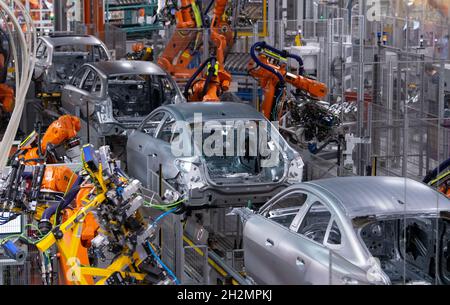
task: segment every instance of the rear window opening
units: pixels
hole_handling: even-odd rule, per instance
[[[450,221],[444,219],[422,218],[417,217],[415,218],[382,220],[365,225],[360,231],[360,235],[371,254],[380,260],[381,267],[388,276],[393,284],[407,284],[420,283],[433,284],[437,283],[450,284],[450,258],[448,250],[450,243]]]
[[[63,46],[55,46],[52,55],[52,61],[55,68],[56,74],[60,80],[67,81],[82,64],[89,62],[96,62],[105,60],[109,59],[106,53],[102,47],[95,45],[63,45]]]
[[[108,94],[112,101],[113,115],[116,119],[123,119],[140,117],[145,116],[158,107],[165,104],[171,103],[176,94],[175,87],[166,75],[134,75],[125,75],[113,76],[108,78]]]

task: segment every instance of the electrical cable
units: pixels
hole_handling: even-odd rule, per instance
[[[164,205],[152,204],[152,203],[148,201],[144,201],[144,206],[154,208],[165,211],[169,211],[168,210],[178,206],[185,201],[187,200],[185,199],[183,199],[176,202],[170,204]]]
[[[256,64],[258,66],[260,66],[270,72],[277,76],[279,80],[281,85],[285,85],[285,81],[283,75],[268,65],[267,65],[260,61],[256,54],[256,50],[259,48],[266,48],[270,47],[264,42],[257,42],[251,47],[250,54],[253,60]]]
[[[208,63],[212,62],[210,61],[215,57],[210,57],[205,61],[204,61],[189,79],[186,84],[183,95],[186,97],[184,98],[188,98],[189,93],[189,89],[191,88],[194,81],[200,73],[201,73]]]
[[[165,217],[170,214],[176,211],[177,209],[177,207],[173,208],[163,213],[156,218],[153,223],[152,226],[156,226],[158,223],[160,221]]]
[[[9,37],[16,37],[19,44],[20,55],[19,57],[15,43],[10,42],[12,56],[15,70],[15,78],[16,84],[15,89],[15,106],[0,146],[0,172],[3,172],[8,160],[9,152],[18,129],[25,103],[25,98],[33,75],[36,58],[36,52],[37,44],[36,31],[33,24],[33,20],[23,5],[19,0],[13,0],[11,4],[4,1],[0,1],[0,7],[4,13],[5,22]],[[23,33],[22,27],[15,14],[19,10],[27,32]],[[12,30],[14,28],[14,36]],[[10,39],[11,42],[14,40]]]
[[[157,261],[166,271],[172,278],[175,283],[175,284],[180,285],[180,283],[178,279],[174,273],[164,264],[153,249],[151,244],[148,240],[147,242],[147,245],[152,255]]]

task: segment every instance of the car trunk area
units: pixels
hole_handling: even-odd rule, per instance
[[[372,255],[376,258],[380,260],[381,268],[389,277],[392,284],[450,284],[450,259],[449,255],[450,237],[450,220],[441,218],[409,217],[407,218],[402,218],[382,220],[378,220],[365,225],[360,229],[360,235],[366,246]]]

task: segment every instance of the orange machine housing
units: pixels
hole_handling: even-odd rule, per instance
[[[80,238],[81,242],[81,246],[78,248],[77,255],[81,265],[89,266],[90,265],[88,253],[88,249],[91,245],[92,239],[96,236],[99,229],[99,226],[93,214],[90,213],[85,217]],[[63,222],[70,217],[85,205],[84,202],[88,194],[92,192],[95,188],[93,185],[87,184],[89,185],[82,185],[75,200],[75,205],[74,209],[64,209]],[[62,275],[58,278],[62,279],[60,284],[72,285],[74,283],[67,278],[70,267],[65,259],[63,255],[59,256]],[[63,238],[66,244],[70,244],[72,237],[76,232],[67,231]],[[94,284],[94,279],[91,277],[87,277],[88,284]]]
[[[88,34],[95,35],[102,39],[104,38],[105,25],[104,10],[104,5],[103,0],[84,0],[83,6],[84,8],[84,24],[88,25]]]
[[[6,84],[2,83],[0,83],[0,96],[1,106],[3,111],[9,113],[13,112],[14,108],[14,91],[11,87]]]
[[[10,113],[13,111],[14,107],[14,90],[8,85],[4,83],[0,83],[0,101],[2,109],[5,112]],[[0,70],[3,72],[7,72],[4,70],[8,69],[8,63],[5,63],[6,59],[4,54],[0,53]]]
[[[211,39],[215,46],[215,50],[218,67],[216,73],[211,79],[206,90],[206,94],[202,96],[206,82],[206,76],[195,83],[192,89],[193,93],[190,97],[188,101],[203,101],[207,102],[216,101],[220,101],[219,93],[228,91],[232,80],[231,74],[225,70],[225,55],[232,46],[234,42],[233,39],[233,32],[228,21],[225,17],[225,10],[229,0],[216,0],[211,25]]]
[[[51,190],[57,192],[61,192],[63,193],[70,189],[75,181],[78,177],[71,169],[65,166],[47,166],[45,169],[41,189],[46,189]]]
[[[303,76],[293,74],[286,71],[286,65],[284,64],[279,65],[275,64],[265,55],[261,54],[258,58],[262,62],[280,73],[284,78],[285,82],[290,84],[296,88],[308,92],[313,98],[322,98],[326,96],[328,90],[325,84]],[[265,117],[269,119],[275,102],[275,94],[280,81],[276,75],[267,70],[260,67],[255,67],[255,62],[251,61],[248,65],[249,74],[258,80],[261,87],[264,91],[264,97],[261,110]]]
[[[176,30],[158,60],[158,64],[169,73],[177,79],[187,79],[194,73],[195,69],[188,69],[187,67],[192,60],[192,53],[188,48],[191,43],[196,40],[198,35],[201,35],[201,32],[193,30],[198,26],[195,21],[193,16],[192,3],[195,0],[181,0],[181,9],[175,13],[176,21]]]
[[[81,129],[81,125],[80,120],[78,117],[70,115],[63,115],[56,120],[50,124],[41,141],[40,146],[42,153],[45,154],[48,144],[59,145],[63,143],[64,141],[69,140],[77,136],[78,131]],[[35,159],[39,158],[38,147],[26,146],[20,149],[24,151],[23,159],[27,160]],[[35,162],[31,162],[28,164],[35,164]]]

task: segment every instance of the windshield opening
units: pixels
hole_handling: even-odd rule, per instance
[[[201,138],[201,146],[194,136],[193,137],[194,144],[200,152],[201,151],[207,167],[209,178],[218,183],[228,183],[245,180],[250,180],[253,182],[276,182],[282,179],[284,174],[284,159],[282,153],[281,137],[274,137],[270,133],[270,127],[265,122],[258,120],[232,120],[228,121],[210,121],[197,126],[197,131],[200,126]],[[195,135],[196,130],[195,125],[191,123],[191,129]]]

